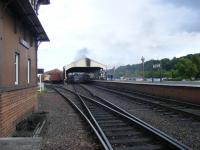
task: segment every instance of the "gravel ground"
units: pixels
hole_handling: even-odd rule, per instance
[[[198,122],[191,122],[186,119],[186,120],[182,119],[181,121],[177,115],[173,116],[163,115],[158,108],[158,110],[156,110],[152,111],[152,107],[147,106],[146,108],[143,104],[134,103],[133,100],[128,99],[124,97],[119,96],[96,88],[95,87],[87,86],[88,90],[89,89],[97,95],[125,109],[132,114],[148,123],[164,132],[192,148],[195,150],[199,150],[200,148],[200,123]]]
[[[87,149],[93,150],[100,149],[100,147],[97,143],[94,136],[91,132],[89,127],[87,127],[87,125],[72,107],[69,103],[66,103],[62,97],[53,91],[48,89],[47,93],[45,93],[39,96],[39,111],[46,111],[50,113],[47,116],[47,121],[46,132],[43,133],[43,138],[42,149],[45,150],[67,150],[65,149],[72,150],[89,150]]]

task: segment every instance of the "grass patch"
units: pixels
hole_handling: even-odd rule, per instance
[[[39,94],[43,94],[47,92],[47,90],[45,88],[40,91],[40,88],[37,88],[37,93]]]

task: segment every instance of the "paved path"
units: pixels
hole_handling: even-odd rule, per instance
[[[21,138],[15,137],[10,137],[6,138],[0,138],[0,150],[40,150],[41,146],[41,142],[42,138],[38,137],[33,137],[35,138],[29,137],[19,137]]]
[[[156,85],[171,86],[178,86],[193,87],[200,87],[200,81],[162,81],[161,83],[158,81],[154,81],[153,83],[150,81],[141,81],[125,80],[108,80],[108,82],[117,82],[126,83],[141,84],[147,84]],[[101,81],[105,81],[107,80],[103,80]]]

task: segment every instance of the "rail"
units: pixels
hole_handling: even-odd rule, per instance
[[[106,87],[95,86],[95,87],[103,90],[106,91],[129,98],[141,103],[147,104],[153,106],[155,106],[178,113],[179,114],[183,114],[185,118],[186,117],[190,118],[191,117],[195,120],[196,120],[200,121],[200,110],[200,106],[198,105],[194,105],[182,102],[180,102],[180,103],[180,107],[179,105],[178,106],[179,102],[175,101],[174,101],[167,99],[162,98],[162,102],[164,103],[159,102],[158,100],[160,97],[151,96],[152,99],[150,100],[146,100],[148,99],[147,95],[143,95],[147,97],[141,97],[143,96],[140,92],[140,96],[134,95],[137,92],[133,92],[133,93],[116,90],[105,88]],[[187,111],[187,108],[193,108],[197,110],[196,112],[199,112],[199,113],[195,113],[190,111]],[[154,97],[157,100],[153,100]],[[180,108],[181,105],[183,107],[181,108]],[[163,102],[165,99],[165,103]],[[176,103],[176,105],[173,104]]]
[[[190,148],[172,138],[155,128],[146,123],[132,115],[111,103],[105,100],[102,100],[102,102],[98,102],[95,100],[80,94],[80,96],[88,107],[89,112],[90,110],[90,115],[94,116],[92,117],[94,121],[92,121],[98,123],[97,119],[95,116],[95,111],[93,110],[101,108],[108,110],[107,111],[111,112],[111,114],[116,114],[113,116],[118,116],[118,119],[120,119],[120,121],[126,120],[127,123],[128,121],[128,125],[136,125],[138,129],[139,128],[143,128],[141,129],[144,130],[145,133],[148,133],[148,139],[150,135],[157,139],[158,140],[162,143],[166,143],[164,144],[164,148],[168,146],[168,148],[173,149],[190,149]],[[107,135],[106,131],[102,129],[102,125],[98,125],[100,129],[106,133],[103,135],[107,136]],[[98,105],[98,107],[96,106],[91,106],[91,104],[94,105]],[[98,112],[97,110],[97,114],[101,111],[99,110]],[[104,112],[100,112],[105,115]],[[112,142],[110,142],[112,146],[113,146]],[[94,109],[93,109],[91,108],[94,107],[96,108]],[[68,90],[67,88],[66,90]],[[103,119],[105,119],[104,117]],[[118,136],[117,138],[119,138]],[[144,139],[146,139],[145,137]],[[120,142],[119,140],[118,142]],[[123,129],[122,130],[123,132]]]

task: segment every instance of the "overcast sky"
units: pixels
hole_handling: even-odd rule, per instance
[[[38,68],[45,68],[45,71],[55,68],[63,69],[62,67],[81,57],[87,56],[108,66],[108,68],[115,66],[130,64],[141,63],[141,57],[144,56],[145,60],[178,57],[188,54],[196,53],[200,53],[200,0],[64,0],[60,1],[56,0],[51,0],[51,4],[46,6],[40,6],[39,17],[50,39],[50,43],[42,43],[39,48],[38,55]]]

